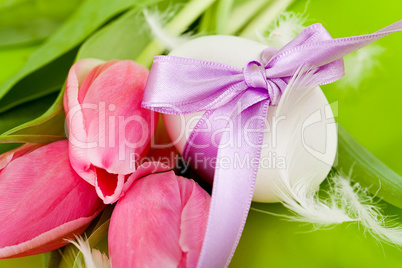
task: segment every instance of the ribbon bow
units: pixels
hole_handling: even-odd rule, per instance
[[[344,70],[342,57],[391,33],[402,30],[402,20],[371,34],[345,38],[333,39],[321,24],[315,24],[306,28],[293,40],[278,51],[268,48],[263,51],[260,62],[251,60],[242,70],[220,63],[170,56],[156,56],[149,75],[142,106],[165,114],[180,114],[206,111],[192,132],[184,148],[183,157],[195,165],[200,162],[197,157],[201,156],[205,166],[197,168],[206,178],[214,178],[211,203],[206,232],[197,267],[223,267],[228,265],[239,241],[251,203],[258,166],[239,169],[234,166],[234,157],[246,157],[259,159],[268,107],[278,104],[281,95],[292,77],[298,69],[305,65],[314,67],[313,85],[322,85],[336,81],[344,75]],[[220,120],[214,122],[208,132],[199,130],[205,130],[209,118],[214,118],[218,116],[231,116],[234,134],[231,138],[228,132],[212,137],[211,133],[226,127],[228,121]],[[235,135],[244,132],[246,120],[250,125],[250,119],[254,128],[262,131],[248,133],[248,143],[243,135]],[[209,160],[226,158],[230,160],[225,168],[220,165],[215,165]],[[241,146],[228,146],[220,148],[210,143],[214,139],[218,145],[232,138],[232,144]]]

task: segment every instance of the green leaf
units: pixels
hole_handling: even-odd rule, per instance
[[[147,24],[142,11],[143,7],[136,7],[131,10],[120,17],[113,22],[98,31],[82,45],[77,55],[77,59],[90,58],[96,58],[105,60],[118,59],[130,59],[134,60],[142,54],[142,52],[152,40],[153,36]],[[163,13],[163,11],[170,1],[160,1],[156,7]]]
[[[151,38],[150,32],[146,30],[144,26],[146,22],[140,8],[134,8],[123,15],[113,22],[98,31],[82,45],[77,55],[77,59],[92,58],[96,58],[104,60],[119,59],[130,59],[134,60],[141,52],[144,47],[150,42]]]
[[[64,136],[44,135],[35,135],[29,134],[31,135],[16,135],[4,136],[0,136],[0,143],[41,143],[46,144],[59,140],[66,139],[66,137]]]
[[[43,143],[49,143],[57,140],[64,139],[66,134],[64,126],[65,118],[62,101],[64,93],[64,88],[58,94],[56,99],[50,107],[43,113],[39,116],[24,123],[19,124],[0,135],[0,143],[5,142],[19,142],[24,143],[28,142]],[[26,109],[22,114],[26,113],[29,114],[29,109]],[[10,118],[14,117],[8,111]],[[25,107],[25,104],[20,106]]]
[[[338,171],[347,175],[350,173],[352,179],[360,184],[364,187],[368,188],[371,193],[393,205],[402,208],[402,177],[400,176],[378,159],[365,148],[351,135],[341,126],[339,124],[338,133],[338,164],[336,168]]]
[[[56,105],[53,104],[55,99],[61,99],[62,94],[53,93],[40,99],[23,104],[12,109],[4,113],[0,114],[0,139],[0,143],[24,143],[28,142],[37,143],[48,143],[65,138],[64,123],[64,113],[61,105],[61,101],[56,101]],[[11,147],[1,145],[2,152]],[[50,105],[51,107],[46,110]]]
[[[27,88],[29,84],[21,80],[25,78],[31,81],[39,81],[43,84],[43,70],[38,70],[53,62],[58,62],[57,59],[71,51],[87,38],[90,34],[113,17],[125,10],[134,5],[139,6],[149,3],[155,2],[155,0],[144,0],[140,1],[128,0],[117,0],[113,1],[103,0],[88,0],[83,3],[65,23],[35,52],[31,54],[25,66],[0,86],[0,107],[5,107],[10,108],[22,102],[14,91],[20,92],[26,89],[28,93],[24,92],[23,99],[29,100],[35,97],[44,95],[45,93],[55,89],[42,86],[31,91]],[[55,81],[51,77],[47,77],[49,84],[53,85],[52,81]],[[19,83],[23,83],[26,87],[18,86]],[[65,72],[57,72],[65,77]],[[34,76],[27,77],[30,73]],[[42,75],[37,78],[36,75]],[[2,112],[6,109],[2,108]]]
[[[42,266],[44,268],[53,268],[58,266],[60,262],[62,257],[59,251],[57,250],[53,250],[55,251],[52,251],[42,254],[43,261]]]
[[[20,146],[21,145],[23,144],[17,144],[9,143],[1,144],[0,142],[0,154],[2,154],[6,152],[16,148]]]
[[[0,100],[0,113],[8,110],[18,105],[60,90],[64,82],[69,69],[73,62],[77,51],[77,47],[62,56],[31,74],[28,75],[13,86],[12,91],[7,92]]]
[[[40,45],[31,45],[29,46],[22,46],[6,48],[0,48],[0,84],[9,78],[25,65],[26,62],[29,55],[37,49]]]
[[[45,135],[52,136],[60,136],[65,137],[66,135],[64,126],[65,118],[63,111],[54,111],[54,113],[50,114],[49,111],[53,111],[51,107],[46,113],[35,119],[23,124],[16,127],[3,134],[3,135],[14,136],[22,136],[27,135],[40,136],[40,135],[47,136]]]
[[[20,105],[0,114],[0,133],[4,134],[11,129],[20,125],[26,122],[34,119],[42,115],[50,107],[57,97],[57,93],[53,93],[36,100],[28,102],[22,105]]]
[[[79,1],[80,0],[61,0],[57,1],[49,0],[21,0],[17,1],[12,1],[0,2],[0,47],[5,46],[19,45],[28,43],[32,43],[41,41],[53,33],[76,7]]]

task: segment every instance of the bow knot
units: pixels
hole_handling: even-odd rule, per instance
[[[268,88],[267,88],[271,106],[276,106],[279,104],[281,93],[282,95],[282,89],[284,90],[286,87],[287,85],[288,84],[281,79],[277,78],[275,79],[269,79],[267,80],[268,84]]]
[[[285,88],[287,84],[277,78],[271,79],[266,76],[266,70],[264,66],[260,62],[256,61],[250,61],[243,69],[244,80],[246,84],[247,88],[252,88],[259,89],[257,88],[266,89],[267,97],[270,101],[270,105],[278,105],[281,93]]]

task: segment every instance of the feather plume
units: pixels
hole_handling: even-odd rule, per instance
[[[302,25],[305,23],[306,19],[302,14],[297,14],[293,12],[283,12],[276,21],[266,32],[263,37],[259,37],[261,41],[269,46],[275,47],[279,49],[281,48],[295,38],[295,37],[306,27]]]
[[[345,76],[336,83],[339,87],[344,88],[351,88],[358,89],[358,88],[364,80],[372,75],[375,68],[380,65],[378,58],[386,49],[378,45],[369,45],[349,55],[345,56],[344,60],[345,68]]]
[[[299,115],[302,108],[301,105],[303,99],[317,86],[313,81],[313,77],[316,69],[308,66],[302,66],[297,71],[289,83],[277,108],[276,115],[278,118],[285,114],[288,120],[287,124],[289,128],[284,130],[281,134],[281,140],[276,149],[278,155],[286,157],[287,161],[287,168],[279,170],[281,179],[274,182],[274,192],[282,199],[285,206],[298,215],[290,218],[294,220],[303,221],[323,225],[328,225],[352,220],[338,204],[334,202],[326,203],[321,202],[317,194],[319,187],[315,178],[315,170],[311,170],[311,174],[300,174],[293,171],[298,159],[300,159],[300,146],[296,145],[301,135],[302,121]]]
[[[400,225],[386,226],[386,216],[382,215],[381,210],[374,203],[373,198],[366,189],[362,188],[357,182],[352,186],[350,179],[341,177],[340,174],[332,178],[334,185],[334,195],[343,200],[345,206],[347,206],[347,211],[349,215],[359,221],[364,228],[371,234],[380,241],[385,241],[395,245],[399,245],[402,246],[402,228]]]
[[[106,254],[103,253],[96,249],[91,249],[90,245],[87,239],[85,239],[81,236],[77,236],[76,241],[68,240],[67,241],[73,244],[82,254],[84,260],[85,266],[82,265],[82,262],[78,262],[78,267],[81,268],[85,267],[88,268],[111,268],[111,265],[109,259]]]

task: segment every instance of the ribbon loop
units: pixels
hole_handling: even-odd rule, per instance
[[[246,84],[249,88],[261,88],[268,89],[267,80],[267,79],[265,75],[265,68],[257,61],[250,61],[243,69],[243,70],[244,79]]]
[[[274,47],[268,47],[264,49],[261,54],[260,59],[261,62],[264,66],[268,64],[268,63],[271,59],[274,56],[278,53],[278,49]]]

